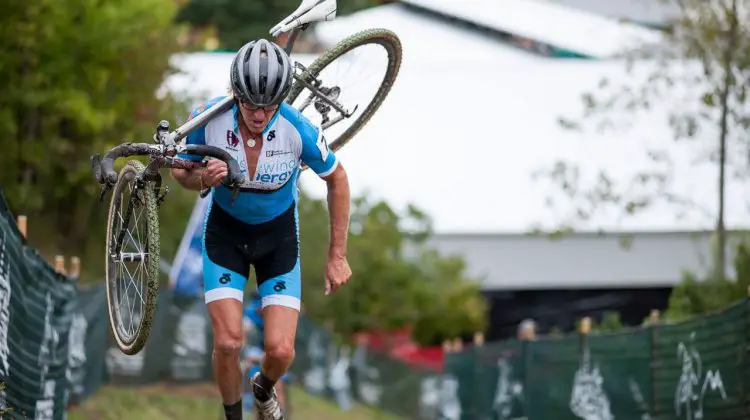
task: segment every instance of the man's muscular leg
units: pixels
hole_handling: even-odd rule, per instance
[[[256,380],[255,395],[260,401],[268,401],[269,393],[279,379],[283,376],[291,365],[295,356],[294,345],[299,314],[296,309],[277,305],[271,305],[263,308],[262,313],[264,320],[264,342],[265,352],[261,364],[261,373]]]
[[[207,306],[214,333],[214,348],[212,358],[213,371],[225,408],[227,419],[241,419],[242,409],[241,401],[242,375],[239,363],[243,340],[242,333],[242,303],[235,299],[228,298],[209,302]]]

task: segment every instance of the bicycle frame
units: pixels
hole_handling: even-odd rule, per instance
[[[196,130],[210,121],[218,115],[230,109],[235,101],[234,97],[228,96],[215,105],[170,132],[167,120],[162,120],[157,127],[154,139],[157,145],[149,145],[142,143],[120,145],[113,149],[110,153],[123,146],[127,146],[132,149],[112,154],[115,158],[108,158],[109,154],[102,161],[98,155],[92,157],[97,180],[104,185],[100,199],[104,197],[107,191],[116,181],[117,176],[112,167],[115,159],[126,156],[141,155],[149,155],[150,159],[140,179],[147,181],[160,182],[159,168],[168,167],[180,167],[184,161],[173,158],[176,154],[186,152],[185,145],[177,144]],[[341,105],[335,98],[328,95],[333,89],[322,87],[322,82],[308,73],[307,68],[299,62],[295,62],[293,70],[300,70],[293,72],[293,79],[312,92],[305,100],[302,108],[307,107],[315,96],[321,102],[338,111],[340,115],[328,121],[327,112],[319,109],[324,118],[322,128],[325,129],[345,118],[351,117],[357,108],[350,112]],[[300,32],[310,25],[304,24],[291,30],[284,49],[289,55]],[[204,190],[200,197],[206,196]],[[242,181],[236,178],[237,183]],[[235,197],[238,189],[235,189]],[[159,201],[163,200],[162,196]]]

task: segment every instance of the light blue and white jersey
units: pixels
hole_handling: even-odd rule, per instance
[[[304,163],[322,178],[329,175],[336,169],[338,162],[333,152],[329,149],[322,130],[313,124],[296,109],[286,103],[282,103],[262,134],[263,140],[255,175],[250,179],[244,145],[242,144],[237,122],[240,117],[237,105],[216,117],[187,136],[187,144],[208,145],[224,149],[237,161],[245,177],[234,205],[230,205],[232,190],[223,185],[213,188],[214,201],[232,216],[248,224],[259,224],[272,220],[287,210],[298,197],[297,181],[300,173],[300,164]],[[199,106],[189,114],[191,119],[220,102],[225,97],[217,97]],[[180,155],[183,159],[200,160],[200,156]]]

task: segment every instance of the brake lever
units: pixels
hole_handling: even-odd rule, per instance
[[[105,195],[112,189],[112,185],[110,183],[106,182],[102,186],[100,194],[99,199],[100,204],[103,203]]]
[[[101,160],[101,155],[97,153],[90,157],[90,160],[96,181],[100,184],[105,184],[104,179],[102,175]]]

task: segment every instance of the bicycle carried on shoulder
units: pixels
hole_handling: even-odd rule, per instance
[[[95,178],[101,186],[100,202],[110,190],[112,194],[109,205],[105,254],[105,272],[110,325],[118,346],[123,353],[130,355],[138,353],[146,343],[154,316],[159,286],[160,246],[158,209],[164,202],[169,190],[162,183],[160,168],[192,169],[206,165],[205,161],[197,162],[179,158],[177,154],[184,154],[217,158],[227,163],[229,173],[222,183],[233,190],[235,198],[244,179],[237,161],[221,148],[204,145],[187,145],[182,142],[189,134],[232,107],[233,98],[228,97],[171,132],[167,120],[158,123],[153,143],[125,143],[112,148],[102,158],[98,153],[91,157]],[[386,29],[368,29],[351,35],[327,50],[308,67],[294,62],[294,82],[286,101],[323,129],[334,152],[346,144],[374,115],[391,89],[400,68],[402,51],[400,41],[394,33]],[[340,62],[350,64],[355,60],[344,56],[365,46],[375,46],[386,52],[385,73],[372,98],[366,103],[350,100],[347,95],[349,89],[321,74]],[[305,0],[301,6],[271,31],[290,32],[286,50],[290,53],[298,33],[311,23],[332,20],[336,11],[335,0],[313,1]],[[148,156],[147,164],[131,159],[117,172],[113,166],[117,159],[133,156]]]

